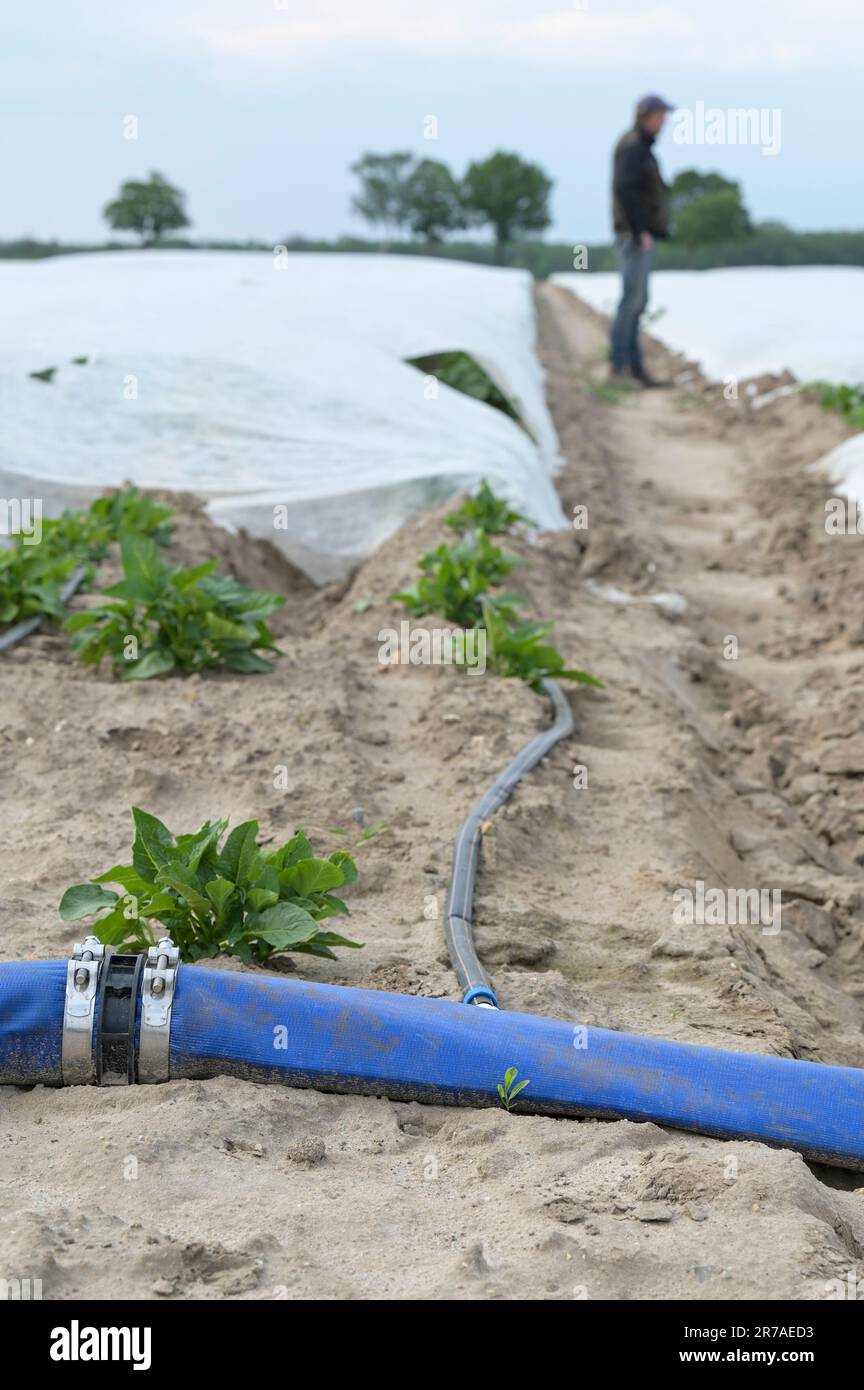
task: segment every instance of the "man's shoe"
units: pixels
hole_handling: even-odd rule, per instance
[[[632,367],[631,372],[632,380],[646,389],[662,389],[671,388],[673,384],[671,380],[658,380],[651,377],[643,367]]]

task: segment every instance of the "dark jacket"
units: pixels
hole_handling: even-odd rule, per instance
[[[629,233],[636,237],[646,230],[655,238],[665,238],[669,235],[668,192],[652,150],[655,137],[637,125],[622,136],[616,145],[613,157],[613,222],[616,233]]]

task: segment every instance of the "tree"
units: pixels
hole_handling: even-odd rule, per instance
[[[128,180],[122,184],[118,197],[104,208],[103,215],[113,230],[137,232],[141,238],[142,245],[153,245],[165,231],[181,229],[190,225],[184,206],[184,193],[171,185],[160,173],[152,172],[147,180]]]
[[[499,256],[516,232],[543,231],[550,223],[549,200],[553,184],[541,167],[523,160],[514,153],[499,151],[484,160],[470,164],[463,180],[463,204],[476,222],[492,224]]]
[[[677,217],[675,234],[690,247],[698,243],[729,241],[737,241],[747,236],[751,230],[749,218],[741,202],[737,189],[726,188],[694,198],[686,204]]]
[[[730,195],[719,206],[727,210],[724,216],[739,223],[739,229],[734,235],[746,235],[751,229],[750,220],[743,203],[740,185],[736,182],[728,179],[715,171],[704,173],[691,169],[682,171],[674,178],[669,190],[669,202],[671,215],[677,231],[685,240],[690,240],[680,231],[682,215],[694,204],[705,198],[720,194]],[[715,211],[697,219],[697,224],[707,224],[719,218],[719,214]],[[729,211],[734,204],[740,210],[736,220]],[[707,239],[721,239],[713,237]]]
[[[407,184],[414,167],[414,155],[404,151],[383,155],[366,152],[350,169],[360,180],[360,192],[352,198],[352,208],[371,225],[381,225],[386,229],[397,230],[407,224],[409,217],[406,199]]]
[[[447,165],[442,162],[428,159],[419,162],[408,177],[405,187],[405,202],[407,218],[412,232],[430,242],[436,243],[442,241],[445,235],[466,225],[466,216],[461,204],[460,187]]]

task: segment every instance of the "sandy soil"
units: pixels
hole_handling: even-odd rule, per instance
[[[864,1066],[864,746],[859,709],[864,676],[863,575],[855,539],[825,536],[825,485],[805,469],[844,433],[839,422],[796,395],[756,408],[745,388],[731,403],[692,370],[680,389],[607,401],[601,389],[604,322],[558,287],[539,289],[540,348],[567,465],[559,480],[565,507],[588,506],[589,528],[515,543],[532,564],[518,579],[570,658],[605,679],[606,691],[573,695],[579,733],[530,776],[487,833],[477,901],[477,942],[506,1006],[680,1040]],[[823,1299],[854,1269],[864,1288],[864,1180],[755,1143],[728,1143],[629,1122],[572,1121],[284,1090],[226,1079],[132,1089],[0,1091],[0,1276],[42,1278],[44,1298]],[[473,800],[548,716],[544,701],[514,683],[409,667],[379,672],[377,632],[401,616],[385,596],[411,578],[417,556],[442,537],[441,514],[420,516],[366,563],[348,585],[316,591],[265,547],[218,532],[186,500],[174,549],[184,559],[219,553],[240,577],[290,594],[278,621],[286,655],[269,678],[206,677],[126,687],[72,665],[62,635],[39,635],[0,662],[4,818],[0,956],[62,957],[79,934],[56,915],[61,890],[127,855],[130,804],[141,804],[181,831],[215,815],[256,816],[274,838],[302,825],[327,851],[358,841],[364,827],[387,826],[358,849],[362,877],[351,897],[351,934],[366,946],[329,963],[298,956],[292,966],[303,977],[458,999],[431,900],[443,911],[452,835]],[[673,927],[672,893],[699,879],[716,886],[782,888],[782,932],[766,937],[755,927]],[[676,621],[652,605],[609,603],[598,583],[641,596],[674,589],[688,602]],[[655,345],[656,370],[686,372]],[[573,788],[574,765],[588,768],[588,788]],[[278,767],[288,767],[289,791],[274,788]]]

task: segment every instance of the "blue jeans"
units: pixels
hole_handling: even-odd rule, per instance
[[[639,328],[640,318],[648,302],[648,283],[655,256],[655,247],[648,251],[642,250],[633,238],[618,238],[617,252],[622,275],[622,296],[611,327],[610,360],[614,370],[624,371],[629,368],[642,371],[642,362],[639,341]]]

